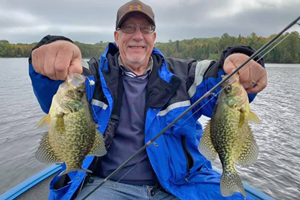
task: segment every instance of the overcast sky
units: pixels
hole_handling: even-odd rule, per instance
[[[227,33],[232,36],[248,36],[253,32],[260,36],[265,37],[280,31],[289,23],[300,15],[300,0],[144,0],[143,2],[151,6],[155,13],[157,29],[157,41],[162,42],[203,37],[220,37],[223,33]],[[116,14],[119,7],[129,0],[53,0],[49,1],[39,0],[0,0],[0,40],[5,39],[12,43],[30,43],[39,41],[42,37],[48,34],[57,35],[64,35],[75,41],[90,43],[113,41],[113,32],[115,28]],[[300,31],[300,26],[291,29]]]

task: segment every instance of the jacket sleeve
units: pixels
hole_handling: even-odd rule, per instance
[[[223,67],[224,62],[227,57],[232,54],[237,53],[242,53],[251,56],[255,51],[251,47],[247,46],[239,46],[235,47],[229,47],[222,53],[219,61],[212,61],[206,60],[200,61],[194,64],[194,69],[190,70],[189,76],[191,81],[190,80],[191,85],[189,89],[189,94],[191,98],[191,102],[193,103],[203,96],[207,92],[211,89],[218,83],[222,80],[221,76],[225,74]],[[194,112],[198,111],[201,107],[201,113],[207,117],[211,117],[213,112],[214,107],[217,100],[218,94],[221,88],[218,88],[213,94],[203,100],[199,105],[194,108]],[[258,57],[255,60],[264,67],[264,61]],[[248,94],[250,102],[255,98],[256,94]]]

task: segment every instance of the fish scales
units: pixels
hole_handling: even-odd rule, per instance
[[[67,163],[70,169],[80,169],[81,162],[89,151],[89,147],[90,147],[94,140],[93,134],[88,134],[94,131],[95,133],[95,126],[90,120],[86,120],[85,117],[84,109],[80,109],[77,113],[71,113],[64,117],[64,132],[57,130],[56,134],[50,134],[49,138],[53,137],[53,139],[57,144],[57,148],[55,148],[55,153],[59,155],[59,157]]]

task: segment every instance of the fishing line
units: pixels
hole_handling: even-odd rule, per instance
[[[87,175],[86,173],[81,184],[80,185],[78,192],[78,193],[74,199],[76,200],[80,194],[84,185],[86,177],[87,177]],[[86,79],[88,79],[89,83],[89,87],[91,88],[93,88],[91,87],[95,85],[95,81],[90,79],[87,75],[86,77],[85,75]],[[98,121],[99,119],[93,107],[91,105],[90,107],[92,111],[93,111],[94,115],[97,119]],[[62,166],[63,164],[64,163],[60,164]]]
[[[220,92],[222,92],[225,88],[226,87],[222,88],[221,89],[220,91],[216,93],[212,93],[212,97],[204,104],[199,108],[191,115],[180,124],[181,127],[184,123],[185,123],[198,112],[209,103],[216,97],[218,96]],[[257,59],[256,62],[257,62],[263,58],[271,51],[282,42],[289,36],[291,35],[289,34],[287,34],[287,35],[271,48],[262,56]],[[144,157],[130,169],[116,182],[120,182],[126,175],[132,171],[134,167],[142,161],[147,155]],[[242,71],[244,72],[239,73],[239,77],[240,76],[245,73],[246,73],[247,70]],[[249,69],[255,65],[255,63],[254,63],[250,66],[246,68]],[[281,38],[277,38],[274,42],[280,39]],[[93,111],[95,110],[92,107]],[[225,85],[228,86],[229,84]]]
[[[89,82],[89,86],[91,90],[92,86],[96,85],[95,84],[95,81],[90,79],[87,75],[86,77],[88,80]],[[93,113],[93,117],[94,115],[97,120],[98,121],[99,121],[99,117],[98,117],[96,112],[92,105],[90,105],[90,107]],[[97,126],[98,128],[98,123]]]
[[[87,78],[89,82],[89,86],[91,86],[95,85],[95,81],[88,78],[90,77],[86,76],[86,78]]]
[[[147,153],[146,155],[131,167],[125,174],[116,181],[112,182],[114,181],[109,180],[108,184],[109,182],[113,188],[114,187],[117,188],[117,184],[115,183],[118,183],[128,174],[133,170],[135,166],[136,166],[148,156]]]
[[[225,89],[223,87],[217,94],[213,93],[212,92],[212,97],[204,104],[198,109],[190,116],[179,125],[181,126],[189,119],[193,116],[212,100],[214,98],[223,90]],[[112,185],[114,187],[116,187],[116,183],[115,185],[114,182],[110,181],[111,180],[107,178],[105,179],[104,179],[102,183],[101,183],[85,197],[81,200],[87,199],[86,198],[91,194],[98,188],[105,183],[109,181]],[[147,153],[140,161],[133,166],[121,177],[116,182],[118,183],[128,174],[133,170],[135,166],[139,164],[141,161],[147,157]],[[264,56],[260,57],[257,61],[258,61],[263,58],[266,54]],[[243,71],[241,75],[246,72],[246,71],[247,70]],[[255,65],[254,64],[248,67],[249,68]],[[123,168],[127,167],[126,166],[125,164]],[[276,47],[275,45],[274,48]]]
[[[179,126],[183,126],[184,122],[185,123],[198,112],[215,98],[229,85],[231,84],[229,83],[224,87],[220,89],[221,90],[216,93],[212,93],[211,95],[212,97],[205,103],[199,108],[191,115],[180,124]],[[240,76],[246,72],[246,70],[241,73],[240,73],[239,77]],[[254,64],[249,67],[248,68],[248,69],[252,67],[253,65],[254,67]]]
[[[212,93],[212,97],[204,104],[199,108],[190,116],[181,123],[180,126],[181,126],[198,112],[204,107],[212,100],[222,91],[226,88],[224,87],[223,89],[222,87],[220,91],[216,93]],[[116,183],[118,183],[127,175],[142,161],[147,157],[147,153],[143,158],[132,166],[125,174],[120,177]],[[257,62],[263,58],[267,54],[284,40],[290,35],[287,35],[278,43],[262,56],[255,62]],[[109,182],[113,187],[117,187],[117,186],[114,182],[109,180]],[[238,76],[240,76],[244,73],[246,73],[246,70],[245,70]],[[249,69],[255,65],[253,63],[252,65],[247,68]],[[82,184],[79,191],[81,191],[83,185]],[[229,84],[225,85],[228,86]],[[126,167],[125,165],[124,168]]]
[[[121,178],[117,181],[118,183],[128,174],[132,171],[135,166],[137,166],[137,164],[138,164],[144,160],[148,155],[146,154],[142,159],[131,167]]]
[[[198,109],[190,116],[184,121],[183,121],[181,125],[183,125],[187,120],[193,116],[198,112],[206,105],[215,97],[223,90],[226,88],[224,87],[225,88],[221,88],[221,90],[219,92],[215,93],[211,93],[211,95],[213,95],[209,100]],[[257,62],[263,58],[272,50],[281,43],[289,36],[291,35],[289,34],[288,34],[276,44],[272,47],[262,56],[258,58],[256,62]],[[246,72],[247,70],[242,71],[244,72],[239,73],[239,77],[240,76]],[[274,43],[280,39],[279,37],[277,38],[273,41]],[[246,69],[249,69],[253,66],[255,65],[253,64]],[[254,58],[250,60],[254,60],[255,57],[252,57]],[[264,51],[268,49],[267,47],[265,50],[264,48]],[[260,55],[255,56],[257,57]],[[230,84],[225,85],[227,86]]]
[[[87,174],[85,174],[84,179],[83,179],[81,184],[80,185],[80,189],[79,187],[78,193],[74,199],[75,200],[78,198],[81,192],[85,182],[85,180],[87,176]]]
[[[226,87],[227,86],[231,84],[228,83],[225,87],[221,88],[220,91],[216,93],[212,93],[212,97],[204,104],[199,108],[191,115],[180,124],[181,127],[185,122],[186,122],[198,112],[206,105],[222,92]],[[289,36],[291,35],[289,34],[288,34],[282,39],[266,52],[263,56],[259,57],[256,61],[257,62],[263,58],[271,51],[281,43]],[[252,65],[246,68],[247,69],[240,73],[239,72],[239,76],[240,76],[245,73],[247,73],[245,72],[256,64],[254,62]],[[276,40],[275,41],[279,40],[279,38]]]
[[[150,140],[142,147],[131,156],[122,164],[114,171],[109,175],[96,187],[85,196],[82,200],[86,199],[88,197],[112,177],[122,169],[133,159],[138,155],[141,153],[166,131],[182,118],[190,111],[195,108],[198,104],[206,98],[213,94],[214,91],[219,88],[219,86],[225,82],[235,74],[249,62],[253,59],[257,57],[261,52],[265,50],[276,41],[277,41],[280,36],[286,31],[298,22],[300,18],[300,16],[299,16],[273,38],[265,44],[259,49],[250,56],[244,63],[234,70],[223,79],[217,84],[208,91],[195,102],[192,105],[179,115],[162,130],[153,138]]]
[[[286,36],[271,48],[269,48],[271,49],[267,51],[262,57],[262,58],[265,57],[266,55],[267,54],[281,43],[288,37],[291,35],[289,34],[286,35]],[[256,61],[259,61],[261,58],[260,58]],[[281,38],[276,39],[278,40]]]

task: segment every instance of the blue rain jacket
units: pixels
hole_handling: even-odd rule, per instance
[[[231,199],[244,199],[242,195],[237,193],[230,197],[222,197],[220,193],[220,181],[221,175],[213,169],[211,163],[203,156],[199,152],[197,148],[203,131],[201,126],[197,120],[202,115],[211,117],[217,98],[215,97],[209,101],[207,97],[201,104],[191,111],[169,129],[151,145],[147,149],[148,156],[153,169],[162,187],[180,199],[188,200]],[[223,75],[222,65],[226,57],[231,54],[237,52],[241,52],[250,55],[255,51],[248,47],[239,47],[237,48],[229,48],[223,52],[221,59],[217,62],[204,60],[198,62],[194,60],[189,61],[180,59],[165,58],[159,50],[154,48],[152,56],[157,58],[159,62],[155,62],[154,69],[150,74],[157,73],[149,77],[149,90],[145,124],[145,142],[150,140],[191,105],[221,80],[221,75]],[[95,121],[99,125],[98,129],[103,134],[106,129],[113,110],[114,99],[107,81],[107,74],[110,70],[109,60],[108,55],[113,55],[119,51],[114,43],[110,43],[106,49],[104,54],[99,58],[98,78],[101,83],[101,89],[106,101],[95,100],[95,88],[98,85],[91,86],[87,83],[86,89],[88,100],[91,104]],[[29,70],[34,92],[44,112],[48,112],[50,107],[52,98],[56,91],[61,81],[53,81],[46,77],[35,72],[30,62]],[[57,181],[62,178],[56,176],[51,182],[49,200],[59,199],[68,200],[72,198],[80,186],[85,176],[85,172],[81,171],[69,172],[68,176],[63,179],[63,185],[57,186]],[[86,169],[90,166],[94,158],[88,155],[81,166]],[[97,77],[93,74],[87,77],[91,80],[95,80]],[[251,101],[255,95],[249,95]]]

